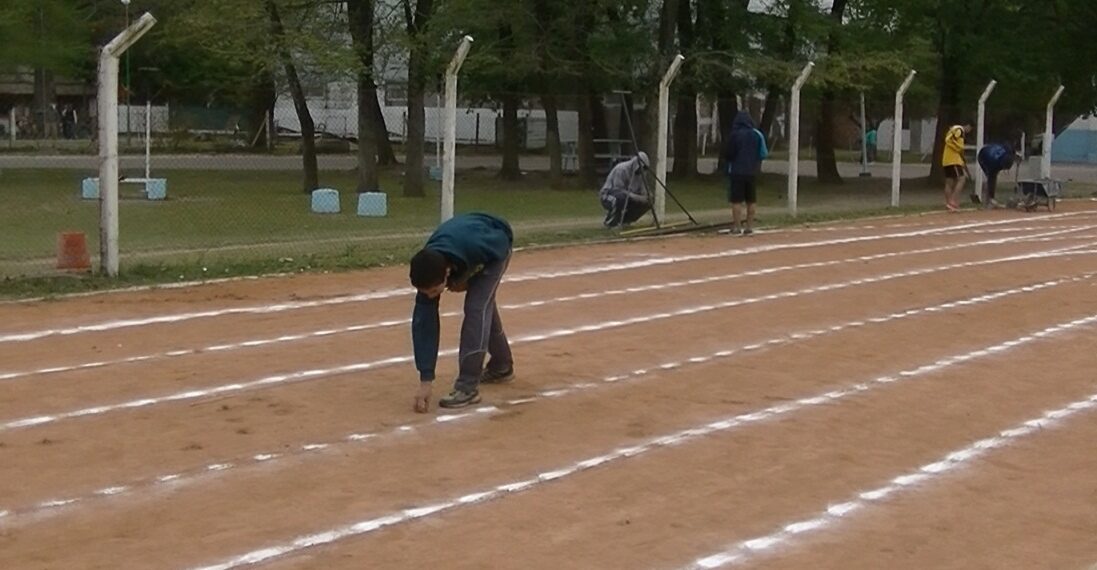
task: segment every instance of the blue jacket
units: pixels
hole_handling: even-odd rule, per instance
[[[757,130],[748,112],[740,111],[733,122],[730,134],[726,138],[724,148],[724,157],[728,166],[728,172],[737,176],[756,176],[760,170],[765,145],[764,139]]]
[[[1014,163],[1015,155],[1013,149],[1009,145],[996,143],[986,145],[980,149],[977,158],[979,164],[984,171],[988,174],[995,173],[1012,168]]]
[[[453,267],[447,282],[448,287],[463,285],[472,279],[488,265],[504,260],[510,255],[513,242],[513,232],[508,223],[497,217],[481,213],[461,214],[440,225],[430,237],[423,248],[441,252]],[[412,331],[415,362],[421,381],[434,380],[439,344],[439,299],[417,293],[412,318]]]

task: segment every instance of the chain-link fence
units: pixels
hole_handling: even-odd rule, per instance
[[[442,97],[430,92],[425,97],[422,171],[409,177],[410,118],[403,86],[382,88],[378,100],[389,142],[380,146],[379,188],[362,188],[357,151],[359,116],[353,85],[334,83],[309,95],[309,113],[315,126],[319,192],[306,192],[301,121],[289,95],[281,95],[271,108],[259,111],[151,100],[120,106],[120,247],[123,272],[176,272],[187,278],[317,267],[350,267],[402,261],[440,219]],[[537,93],[516,93],[493,100],[459,102],[456,118],[455,211],[489,210],[512,221],[522,243],[613,235],[601,225],[605,214],[596,194],[611,166],[636,154],[637,145],[654,155],[653,113],[642,97],[618,94],[557,94],[548,113]],[[1,108],[4,142],[0,144],[0,218],[0,278],[55,273],[64,233],[83,233],[92,266],[98,265],[98,165],[94,100],[80,97],[63,100],[55,116],[44,121],[22,104]],[[761,226],[785,221],[787,154],[784,100],[768,106],[760,94],[729,102],[676,94],[670,106],[667,221],[685,220],[682,206],[703,223],[728,220],[727,179],[721,173],[721,138],[737,108],[748,110],[763,128],[773,150],[763,169],[759,201]],[[861,135],[851,105],[837,111],[836,167],[846,184],[818,184],[813,150],[817,110],[805,108],[802,133],[800,219],[841,212],[882,210],[889,205],[889,165],[861,165]],[[910,191],[904,205],[935,204],[936,192]],[[929,168],[924,163],[908,165],[904,176],[926,176]]]

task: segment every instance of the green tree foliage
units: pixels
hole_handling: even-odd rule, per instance
[[[93,69],[94,51],[91,41],[96,13],[93,2],[77,0],[0,0],[0,68],[13,69],[23,67],[46,69],[56,74],[86,77],[89,69]]]
[[[648,110],[632,113],[641,141],[653,148],[655,86],[673,55],[681,51],[688,57],[674,92],[676,175],[694,174],[697,121],[692,103],[697,94],[718,102],[724,131],[736,110],[736,95],[766,93],[760,125],[768,134],[794,76],[809,59],[818,65],[804,93],[805,121],[816,120],[822,174],[838,180],[833,155],[836,123],[847,120],[864,92],[872,125],[890,116],[895,87],[912,67],[920,73],[907,98],[910,115],[937,115],[940,130],[974,115],[975,101],[990,78],[1000,83],[990,102],[988,132],[992,138],[1009,138],[1021,129],[1040,130],[1044,105],[1060,83],[1067,87],[1057,112],[1057,129],[1097,108],[1097,2],[1090,0],[563,0],[358,0],[349,4],[332,0],[140,0],[140,11],[152,11],[161,23],[131,52],[133,69],[156,67],[159,73],[134,73],[133,94],[153,93],[176,100],[253,108],[250,124],[259,125],[276,98],[276,85],[288,85],[304,125],[310,124],[302,86],[317,76],[358,81],[360,96],[369,97],[377,80],[367,68],[395,62],[408,70],[408,119],[406,195],[424,195],[425,96],[441,86],[443,71],[463,34],[477,38],[460,79],[463,98],[500,106],[505,111],[503,176],[518,176],[518,109],[526,104],[545,108],[553,184],[562,182],[558,109],[578,109],[580,171],[585,182],[594,182],[594,139],[605,134],[605,113],[621,100],[614,90],[630,91],[623,103]],[[125,25],[121,3],[91,0],[0,0],[0,67],[36,71],[36,82],[48,87],[50,73],[93,81],[96,49]],[[379,108],[359,118],[363,125],[378,124]],[[362,188],[374,185],[373,174],[365,173]],[[306,190],[316,181],[306,176]]]
[[[1097,75],[1097,60],[1091,57],[1063,57],[1071,53],[1086,54],[1097,53],[1092,31],[1097,22],[1097,5],[1089,0],[1049,0],[1041,2],[1018,0],[866,0],[881,24],[904,35],[920,38],[928,44],[934,60],[929,70],[934,80],[932,98],[936,101],[938,125],[933,157],[940,156],[944,131],[950,124],[973,120],[977,98],[991,78],[1000,82],[989,103],[988,125],[991,138],[1012,139],[1022,129],[1033,130],[1039,123],[1043,108],[1058,84],[1066,85],[1066,91],[1058,109],[1060,127],[1095,109],[1097,102],[1094,80]],[[939,161],[935,160],[932,177],[940,177]]]

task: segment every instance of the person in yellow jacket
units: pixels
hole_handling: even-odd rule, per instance
[[[959,211],[958,197],[965,186],[968,171],[964,155],[965,143],[965,138],[972,130],[972,126],[969,122],[961,125],[955,125],[949,128],[946,134],[942,159],[942,163],[945,179],[945,186],[944,190],[946,206],[949,211]]]

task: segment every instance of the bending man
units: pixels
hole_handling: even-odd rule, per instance
[[[439,299],[444,291],[465,292],[464,317],[460,335],[459,370],[453,391],[439,400],[439,405],[448,408],[460,408],[480,402],[478,387],[482,383],[502,383],[513,379],[513,359],[496,304],[496,291],[508,267],[514,234],[505,220],[486,214],[474,213],[459,215],[440,225],[430,237],[423,248],[411,260],[410,279],[417,292],[412,322],[412,331],[415,361],[421,382],[415,400],[415,411],[422,413],[428,412],[439,347]],[[483,365],[485,357],[489,352],[491,357],[486,370]]]

